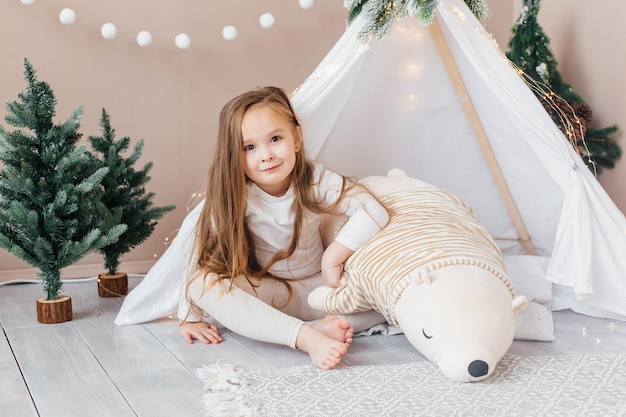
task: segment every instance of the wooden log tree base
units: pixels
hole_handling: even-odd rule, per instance
[[[102,297],[118,297],[127,295],[128,291],[128,277],[126,273],[122,272],[111,275],[104,273],[98,275],[98,294]]]
[[[70,296],[59,295],[56,300],[46,300],[46,297],[39,298],[37,301],[37,316],[38,322],[46,324],[60,323],[72,320],[72,305]]]

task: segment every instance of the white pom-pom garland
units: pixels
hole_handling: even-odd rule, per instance
[[[232,40],[236,39],[237,35],[237,29],[233,26],[225,26],[222,31],[222,35],[225,40]]]
[[[175,45],[180,49],[186,49],[190,47],[191,41],[189,36],[185,33],[179,33],[175,38]]]
[[[117,33],[117,29],[115,25],[111,23],[106,23],[102,25],[101,30],[101,34],[104,39],[113,39],[116,37]]]
[[[302,9],[308,9],[314,6],[314,0],[299,0],[299,4]]]
[[[264,13],[264,14],[260,16],[259,22],[261,26],[262,27],[266,29],[270,28],[274,25],[275,21],[275,20],[274,16],[270,13]]]
[[[136,38],[137,42],[140,47],[146,47],[152,44],[152,38],[151,34],[147,31],[142,31],[138,33]]]
[[[116,39],[118,32],[118,27],[110,21],[102,25],[100,29],[101,36],[105,39],[109,40]],[[76,22],[77,14],[72,8],[63,8],[60,12],[58,17],[60,22],[64,25],[71,25]],[[191,41],[189,35],[185,33],[179,33],[174,40],[176,47],[180,49],[188,49],[191,45]],[[136,42],[141,47],[146,47],[151,45],[153,40],[151,33],[147,31],[141,31],[136,36]],[[238,36],[238,31],[236,27],[232,25],[223,26],[222,33],[222,37],[227,41],[235,40]],[[262,28],[268,29],[274,26],[275,22],[275,18],[270,12],[262,14],[259,18],[259,23]],[[299,0],[300,8],[307,9],[313,6],[314,0]],[[38,0],[20,0],[21,4],[30,6]]]
[[[59,15],[59,19],[62,24],[66,25],[70,25],[74,23],[76,19],[76,14],[73,9],[67,8],[63,8],[65,9],[62,9]]]

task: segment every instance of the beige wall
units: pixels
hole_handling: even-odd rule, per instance
[[[149,190],[156,192],[156,205],[175,204],[178,209],[162,219],[151,238],[123,258],[122,270],[133,273],[145,272],[164,251],[166,238],[172,236],[187,212],[186,206],[194,192],[202,191],[217,125],[217,115],[222,105],[234,95],[256,86],[272,84],[293,90],[310,74],[343,32],[346,14],[341,0],[317,0],[313,8],[303,11],[296,0],[231,0],[227,2],[142,0],[110,0],[104,3],[69,0],[62,2],[38,1],[30,7],[13,0],[1,5],[0,46],[2,61],[0,68],[0,101],[13,100],[26,85],[23,76],[23,60],[26,56],[38,71],[39,79],[50,83],[58,100],[57,121],[65,120],[78,104],[86,106],[81,131],[86,136],[98,133],[98,120],[102,107],[106,108],[118,137],[129,136],[135,141],[144,138],[145,145],[141,163],[154,162]],[[626,15],[626,4],[612,0],[571,0],[563,11],[563,0],[544,0],[540,21],[553,41],[553,48],[566,80],[591,104],[600,125],[615,123],[626,126],[624,83],[616,72],[625,65],[626,58],[616,45],[626,38],[626,30],[617,19]],[[519,12],[521,0],[488,0],[493,12],[486,26],[505,50],[510,28]],[[35,277],[36,270],[0,250],[0,281]],[[626,175],[626,162],[621,161],[620,166],[600,179],[621,209],[626,211],[626,193],[621,185]],[[102,271],[100,255],[92,254],[64,272],[65,277],[93,276]],[[59,23],[58,14],[62,7],[72,7],[78,15],[77,22],[68,27]],[[100,26],[108,20],[118,25],[118,37],[113,40],[104,40],[100,35]],[[193,41],[190,50],[178,50],[173,43],[174,35],[186,31]],[[136,45],[135,34],[146,29],[153,34],[153,44],[145,49]],[[224,25],[237,25],[239,34],[235,42],[222,40],[221,31]],[[277,20],[269,31],[258,26],[258,16],[270,11]],[[0,107],[0,123],[8,129],[4,121],[5,109]]]

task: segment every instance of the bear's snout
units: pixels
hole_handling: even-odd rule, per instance
[[[499,356],[494,354],[488,347],[478,344],[465,344],[459,345],[452,349],[446,349],[437,353],[433,361],[438,365],[442,373],[447,377],[455,381],[462,382],[476,382],[487,378],[493,371],[497,363]]]
[[[487,375],[489,372],[489,366],[485,361],[479,360],[474,360],[469,364],[468,369],[468,373],[473,377],[481,377]]]

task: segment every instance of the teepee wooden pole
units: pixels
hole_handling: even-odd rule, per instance
[[[431,34],[449,74],[451,80],[461,99],[462,105],[481,148],[489,168],[493,176],[500,193],[503,199],[517,233],[518,237],[526,252],[531,255],[537,255],[537,252],[510,191],[487,136],[461,75],[457,65],[440,28],[436,16],[430,27]]]

